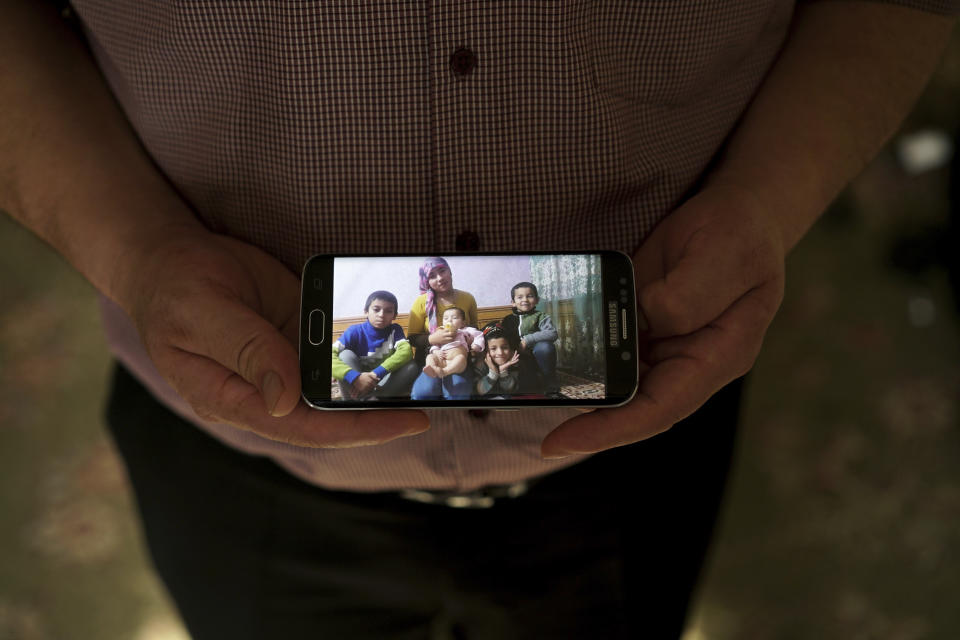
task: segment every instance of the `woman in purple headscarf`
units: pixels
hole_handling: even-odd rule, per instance
[[[419,270],[419,288],[422,294],[414,300],[409,316],[408,338],[415,348],[417,362],[422,367],[431,346],[440,346],[455,339],[455,332],[442,328],[441,321],[445,310],[455,307],[462,309],[466,317],[466,326],[477,327],[478,317],[476,301],[471,294],[453,287],[452,274],[447,261],[439,257],[427,258]],[[467,399],[471,395],[470,367],[462,374],[453,374],[440,379],[422,372],[415,382],[410,396],[414,399]]]

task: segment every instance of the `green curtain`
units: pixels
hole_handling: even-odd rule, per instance
[[[603,328],[605,320],[602,307],[601,258],[596,255],[573,255],[569,256],[531,256],[530,262],[532,281],[537,287],[540,300],[537,308],[550,314],[560,336],[556,344],[558,353],[558,368],[568,371],[576,375],[603,381],[605,374]]]

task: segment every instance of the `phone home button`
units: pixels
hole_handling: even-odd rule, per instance
[[[323,343],[324,335],[325,316],[322,310],[318,309],[313,309],[308,316],[308,340],[311,345],[318,346]]]

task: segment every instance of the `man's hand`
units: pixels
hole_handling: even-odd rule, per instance
[[[203,419],[228,423],[277,441],[308,447],[345,447],[379,443],[424,431],[429,425],[423,412],[403,411],[329,413],[315,410],[300,401],[300,376],[297,352],[299,309],[299,280],[278,261],[259,249],[234,239],[201,231],[159,240],[151,249],[128,253],[130,267],[117,299],[134,321],[149,354],[159,371]]]
[[[847,182],[855,176],[896,129],[929,78],[951,35],[955,18],[887,3],[861,2],[798,2],[784,47],[731,136],[700,194],[664,219],[635,255],[641,307],[650,322],[642,356],[640,388],[637,397],[622,409],[594,411],[561,425],[543,441],[544,456],[597,451],[640,440],[665,430],[695,410],[726,383],[750,369],[783,295],[784,253],[793,247]]]
[[[571,419],[550,433],[541,445],[544,457],[559,457],[575,453],[591,453],[635,442],[665,431],[700,407],[712,394],[753,367],[765,333],[782,300],[784,285],[784,243],[773,214],[763,209],[750,193],[735,187],[715,186],[707,188],[664,219],[634,255],[639,304],[650,328],[640,338],[640,384],[636,397],[624,407],[591,412]]]

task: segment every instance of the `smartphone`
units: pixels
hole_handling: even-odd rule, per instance
[[[636,304],[632,261],[625,254],[613,251],[588,252],[474,253],[436,257],[420,255],[315,255],[306,262],[302,276],[299,346],[303,398],[312,407],[320,409],[435,408],[516,409],[546,407],[613,407],[627,403],[636,392],[638,377]]]

